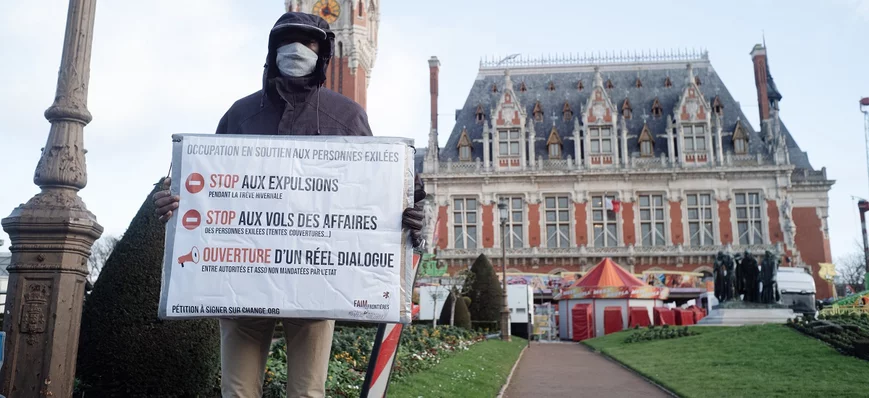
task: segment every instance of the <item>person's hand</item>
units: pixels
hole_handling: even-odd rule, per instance
[[[422,202],[416,202],[414,207],[405,209],[403,213],[402,225],[409,230],[410,236],[414,247],[419,247],[422,243],[424,239],[422,230],[424,225],[424,219],[425,217],[423,209]]]
[[[172,216],[174,212],[179,206],[180,196],[171,194],[169,190],[171,183],[171,178],[167,177],[163,182],[163,190],[156,192],[153,196],[153,200],[157,210],[155,212],[161,222],[165,224]]]
[[[403,213],[402,222],[403,227],[408,229],[414,247],[418,247],[424,242],[423,229],[425,222],[425,215],[422,202],[426,196],[423,184],[418,175],[415,182],[414,199],[414,206],[410,208],[405,209]]]

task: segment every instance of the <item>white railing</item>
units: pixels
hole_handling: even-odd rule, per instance
[[[777,245],[756,245],[740,246],[712,245],[695,247],[679,245],[675,246],[652,247],[632,246],[600,247],[579,246],[566,248],[543,248],[539,247],[527,248],[506,248],[506,255],[510,258],[562,258],[569,257],[573,258],[592,257],[666,257],[713,256],[720,252],[735,254],[747,251],[756,256],[761,256],[767,251],[778,253],[780,249]],[[490,257],[500,257],[502,253],[501,248],[491,248],[463,249],[439,249],[437,255],[438,259],[462,259],[474,257],[484,254]]]
[[[708,61],[708,51],[704,49],[674,49],[667,50],[615,52],[572,54],[557,54],[538,57],[523,56],[518,54],[503,57],[499,56],[485,57],[480,60],[480,69],[495,69],[511,67],[567,66],[572,65],[592,65],[611,64],[686,61]]]
[[[471,161],[455,161],[451,160],[441,161],[437,165],[427,160],[424,165],[424,173],[430,175],[462,175],[507,174],[520,172],[533,173],[539,173],[571,171],[580,174],[596,174],[616,171],[645,170],[658,170],[665,171],[675,169],[695,169],[699,166],[705,169],[711,169],[727,171],[742,167],[762,167],[775,166],[768,154],[758,154],[735,155],[727,152],[723,164],[716,159],[703,162],[680,165],[676,162],[671,162],[669,158],[664,155],[657,157],[650,157],[630,156],[627,166],[621,162],[609,164],[592,164],[588,166],[581,160],[577,161],[569,158],[563,159],[537,159],[533,165],[529,163],[522,167],[514,167],[506,168],[495,167],[492,162],[485,163],[478,159]],[[807,171],[792,174],[794,181],[826,181],[825,171]],[[601,155],[595,155],[600,161]]]

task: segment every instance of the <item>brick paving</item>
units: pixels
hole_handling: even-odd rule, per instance
[[[527,349],[515,371],[508,387],[504,394],[504,398],[547,397],[670,397],[666,393],[638,376],[605,358],[576,343],[532,343],[531,347]]]

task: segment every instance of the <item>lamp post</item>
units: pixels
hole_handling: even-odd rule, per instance
[[[869,203],[865,200],[860,200],[858,203],[858,208],[860,216],[864,249],[864,266],[867,271],[864,278],[864,290],[869,290],[869,235],[867,235],[867,231],[865,214],[869,209]]]
[[[4,363],[0,372],[0,393],[10,396],[35,397],[72,397],[83,300],[88,272],[87,263],[93,242],[101,236],[103,230],[77,193],[87,185],[83,129],[93,119],[87,108],[87,100],[96,0],[69,0],[65,34],[54,102],[43,114],[52,125],[32,179],[41,191],[2,220],[2,227],[9,234],[12,254],[3,328],[7,338]]]
[[[504,341],[511,341],[511,337],[509,331],[509,312],[507,290],[506,267],[506,249],[507,243],[506,224],[508,217],[508,212],[507,205],[502,199],[497,205],[499,212],[502,237],[501,241],[502,251],[502,298],[501,321],[501,339]]]

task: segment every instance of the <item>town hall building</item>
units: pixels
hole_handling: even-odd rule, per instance
[[[806,266],[814,275],[818,298],[831,296],[828,283],[818,276],[819,264],[831,262],[827,227],[828,193],[834,182],[826,177],[826,169],[813,166],[778,115],[782,96],[773,80],[764,46],[756,45],[751,53],[761,125],[755,129],[712,66],[706,52],[683,52],[621,56],[532,59],[516,58],[481,62],[477,76],[444,146],[438,148],[437,107],[439,61],[433,56],[430,63],[432,123],[428,147],[417,152],[417,168],[429,191],[436,257],[451,273],[469,266],[479,254],[485,253],[500,270],[502,245],[506,245],[507,272],[552,274],[585,271],[607,256],[633,273],[654,270],[710,273],[717,252],[751,252],[760,259],[766,250],[783,256],[782,266]],[[507,205],[506,238],[503,242],[498,202]]]

